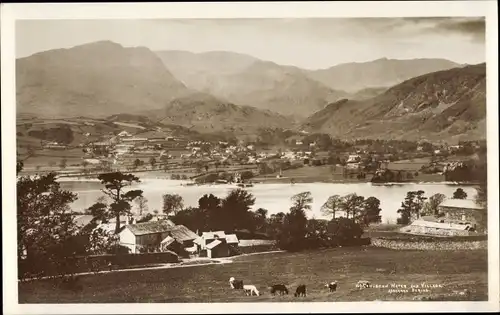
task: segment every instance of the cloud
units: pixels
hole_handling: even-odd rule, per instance
[[[485,38],[485,17],[426,17],[424,18],[405,18],[401,19],[401,23],[406,23],[421,27],[421,32],[432,33],[464,36],[474,41],[479,42],[484,42]]]

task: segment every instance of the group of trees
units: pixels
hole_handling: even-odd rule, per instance
[[[18,176],[17,181],[17,195],[18,203],[17,228],[18,234],[17,251],[20,262],[26,262],[20,270],[21,276],[42,276],[49,273],[63,275],[75,269],[71,265],[75,256],[109,253],[116,253],[120,248],[116,238],[100,229],[94,229],[97,225],[95,221],[83,228],[78,227],[68,205],[77,199],[77,195],[61,188],[54,173],[32,176],[20,176],[19,172],[24,168],[22,162],[18,162],[16,168]],[[134,182],[139,182],[138,178],[130,174],[114,173],[100,175],[99,178],[104,186],[103,192],[111,198],[111,204],[107,204],[101,199],[88,210],[98,218],[119,217],[120,214],[129,212],[131,207],[129,202],[143,195],[141,190],[131,190],[125,191],[127,186]],[[116,224],[116,232],[121,227],[119,218]],[[29,265],[29,270],[25,268]]]
[[[411,223],[414,220],[418,219],[422,216],[440,216],[439,210],[439,206],[447,197],[443,194],[439,193],[435,194],[428,198],[424,196],[426,194],[422,189],[417,191],[409,191],[397,212],[401,215],[400,216],[397,221],[398,224],[407,225]],[[477,189],[478,193],[475,197],[475,201],[486,209],[487,209],[486,204],[487,197],[486,188],[486,180],[479,185]],[[452,199],[467,199],[468,195],[462,188],[457,188],[452,195]]]
[[[177,224],[182,224],[195,231],[197,230],[201,231],[218,230],[230,231],[243,230],[255,231],[255,213],[250,210],[255,202],[255,198],[248,191],[241,189],[234,189],[224,198],[219,198],[212,194],[202,196],[198,202],[198,207],[189,207],[179,211],[173,211],[174,215],[170,218]],[[182,199],[178,200],[174,204],[182,204]],[[168,200],[173,200],[170,196]],[[171,209],[170,205],[167,209]]]
[[[250,211],[256,200],[247,190],[235,189],[224,198],[218,198],[212,194],[202,196],[198,202],[198,207],[191,207],[178,211],[166,211],[175,214],[170,218],[177,224],[182,224],[195,231],[223,230],[227,232],[247,231],[254,234],[259,233],[277,241],[277,245],[281,248],[289,250],[298,250],[342,245],[351,243],[361,237],[364,228],[371,223],[380,222],[380,201],[374,197],[365,198],[352,193],[342,197],[335,195],[329,198],[322,207],[324,213],[332,216],[332,220],[307,219],[307,212],[311,210],[312,197],[310,192],[305,192],[295,195],[291,199],[292,205],[288,213],[280,212],[267,217],[267,209],[260,208],[255,211]],[[182,204],[182,199],[178,196],[173,204]],[[174,200],[170,196],[167,200]]]

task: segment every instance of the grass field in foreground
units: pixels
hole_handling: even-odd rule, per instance
[[[469,289],[472,293],[469,300],[487,300],[487,252],[482,250],[474,251],[399,251],[370,247],[366,248],[341,248],[295,253],[274,253],[236,257],[233,263],[169,269],[121,272],[83,276],[80,280],[84,290],[77,293],[61,289],[51,280],[42,280],[19,284],[19,303],[112,303],[185,302],[278,302],[301,301],[342,301],[411,300],[418,295],[450,293],[454,290]],[[374,285],[398,284],[407,286],[420,284],[424,282],[444,286],[427,293],[389,293],[387,288],[355,289],[355,283],[360,280],[369,280]],[[247,284],[255,284],[261,292],[261,296],[245,296],[242,291],[229,289],[228,279],[232,276],[242,280]],[[288,296],[273,296],[269,294],[267,286],[280,283],[286,284],[291,292]],[[297,285],[307,284],[308,297],[294,298],[293,293]],[[339,286],[337,293],[329,293],[323,286],[326,281],[338,280]]]

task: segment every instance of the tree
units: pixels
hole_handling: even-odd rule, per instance
[[[98,178],[105,187],[101,191],[112,199],[112,202],[106,210],[110,214],[116,218],[115,234],[120,231],[120,215],[130,213],[131,208],[130,203],[131,202],[138,197],[142,196],[143,190],[130,190],[125,192],[124,189],[134,183],[139,183],[140,179],[132,174],[124,174],[120,172],[112,172],[112,173],[99,174]]]
[[[439,211],[438,207],[446,198],[447,197],[443,194],[439,193],[432,195],[424,205],[422,212],[426,214],[427,215],[438,215]]]
[[[67,166],[67,159],[63,158],[60,162],[59,166],[60,166],[61,169],[65,169]]]
[[[407,192],[407,195],[401,205],[401,208],[396,212],[400,213],[401,217],[398,221],[401,224],[408,225],[410,222],[413,217],[419,218],[424,202],[427,198],[423,196],[425,192],[421,190],[417,191],[411,191]]]
[[[155,158],[153,157],[151,157],[149,161],[149,165],[150,164],[152,169],[154,169],[157,162]]]
[[[362,236],[363,230],[360,225],[356,223],[353,219],[343,218],[336,218],[338,219],[331,220],[328,224],[328,232],[330,240],[331,245],[350,245],[354,243],[358,239]]]
[[[341,206],[341,210],[345,213],[346,217],[346,218],[350,218],[356,221],[359,221],[360,215],[364,207],[364,203],[365,201],[363,196],[359,196],[355,193],[352,193],[342,197]]]
[[[292,205],[290,208],[290,212],[285,215],[282,229],[277,236],[278,245],[282,248],[290,250],[298,250],[302,249],[306,246],[307,222],[308,222],[305,211],[310,210],[313,199],[310,192],[302,192],[291,197]]]
[[[360,218],[359,223],[362,226],[367,226],[371,223],[380,223],[381,221],[381,217],[380,213],[381,211],[380,204],[380,200],[377,198],[372,196],[363,201],[365,202],[364,203],[363,208],[360,214]]]
[[[251,228],[252,221],[251,223],[250,211],[251,207],[255,204],[255,197],[250,193],[246,190],[242,189],[234,189],[223,199],[221,204],[222,208],[222,213],[223,217],[224,227],[230,231],[234,231],[240,229]]]
[[[260,208],[255,211],[254,216],[254,223],[252,227],[252,229],[256,230],[257,231],[265,232],[266,225],[267,221],[267,216],[268,210],[267,210],[263,208]]]
[[[310,192],[302,192],[291,197],[292,205],[291,210],[295,209],[298,210],[308,210],[312,209],[310,204],[314,201]]]
[[[453,199],[466,199],[467,197],[467,193],[461,188],[457,188],[455,192],[453,194]]]
[[[69,191],[62,190],[53,172],[46,175],[31,177],[27,176],[18,178],[17,183],[17,225],[18,239],[17,246],[18,258],[30,260],[29,267],[44,274],[51,269],[58,274],[66,272],[66,264],[69,257],[79,253],[79,249],[71,244],[77,233],[77,228],[69,211],[69,204],[77,200],[77,195]]]
[[[139,211],[139,215],[142,216],[144,212],[146,212],[148,211],[148,207],[147,203],[148,201],[144,196],[140,196],[135,199],[135,202]]]
[[[322,205],[321,210],[324,214],[332,215],[334,220],[336,217],[336,213],[340,211],[342,207],[342,198],[338,195],[334,195],[329,197],[327,201]]]
[[[163,213],[168,214],[176,214],[177,212],[182,210],[184,206],[183,203],[183,199],[180,195],[176,194],[167,194],[163,195]]]

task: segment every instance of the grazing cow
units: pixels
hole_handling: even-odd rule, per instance
[[[235,280],[234,276],[233,278],[232,276],[229,281],[231,289],[243,289],[243,281],[241,280]]]
[[[368,281],[364,280],[360,280],[356,285],[356,287],[360,289],[369,288],[371,285],[372,284]]]
[[[296,297],[304,296],[305,298],[306,294],[306,285],[300,284],[302,285],[299,285],[296,289],[296,291],[294,295]]]
[[[337,289],[337,281],[333,281],[325,285],[329,290],[329,292],[335,292]]]
[[[257,297],[258,296],[260,295],[258,290],[257,289],[255,285],[243,285],[243,290],[244,290],[246,295],[252,296],[254,293]]]
[[[277,284],[270,287],[271,294],[274,295],[277,293],[281,294],[279,295],[287,294],[289,293],[288,290],[285,285],[281,284]]]

